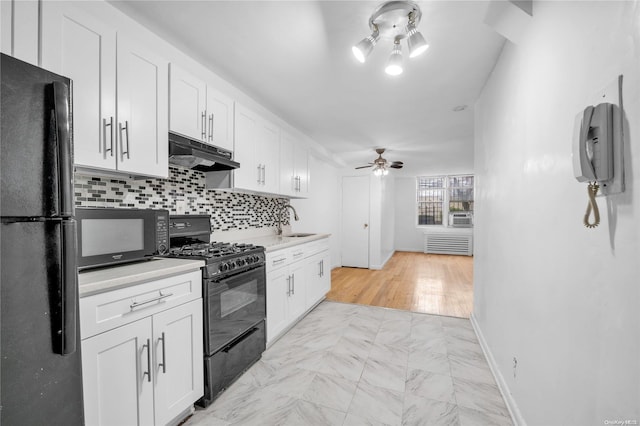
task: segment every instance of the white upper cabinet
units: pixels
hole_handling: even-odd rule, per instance
[[[172,62],[170,72],[170,122],[169,127],[171,131],[197,140],[229,150],[233,150],[233,100],[217,91],[203,80],[196,77]]]
[[[118,128],[118,170],[134,174],[141,173],[156,176],[166,176],[168,172],[168,101],[168,63],[158,56],[126,37],[118,36],[117,54],[118,62],[117,70]]]
[[[11,56],[34,65],[39,65],[38,51],[39,43],[38,37],[39,33],[39,13],[40,1],[36,0],[24,0],[16,1],[4,0],[0,2],[0,50],[4,53]]]
[[[268,121],[242,105],[236,104],[235,113],[235,130],[234,159],[240,163],[240,168],[234,171],[234,188],[273,194],[279,194],[279,154],[280,131],[279,127]]]
[[[308,167],[308,151],[306,147],[294,139],[292,135],[286,132],[282,132],[280,148],[280,180],[280,190],[282,194],[294,197],[306,197],[308,194],[309,172]]]
[[[73,79],[74,131],[74,163],[78,166],[91,169],[121,172],[134,175],[166,177],[168,173],[167,94],[168,78],[168,63],[149,50],[136,45],[127,38],[121,37],[117,40],[115,27],[75,6],[60,2],[43,2],[42,37],[42,67]]]

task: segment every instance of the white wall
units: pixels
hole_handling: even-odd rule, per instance
[[[422,252],[424,247],[423,231],[417,227],[416,194],[416,177],[398,177],[395,181],[395,244],[396,250]]]
[[[330,233],[332,267],[341,266],[340,252],[341,238],[341,179],[337,169],[314,156],[309,156],[309,163],[311,178],[308,199],[292,199],[290,203],[298,213],[300,220],[291,222],[292,232]]]
[[[535,2],[533,17],[527,34],[518,46],[508,43],[476,106],[475,168],[476,180],[474,319],[485,340],[506,389],[507,399],[514,404],[516,417],[531,425],[602,425],[607,420],[640,420],[640,252],[638,246],[640,239],[640,149],[640,5],[636,2]],[[599,201],[603,223],[595,229],[585,229],[582,219],[587,202],[586,186],[573,179],[571,151],[574,118],[594,93],[608,85],[619,74],[624,74],[623,94],[631,144],[626,157],[627,193]],[[518,361],[516,373],[512,368],[514,356]]]
[[[381,179],[382,186],[381,215],[381,231],[380,248],[381,268],[391,257],[395,250],[395,180],[389,175]]]

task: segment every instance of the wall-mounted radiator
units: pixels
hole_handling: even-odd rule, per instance
[[[473,237],[472,233],[444,232],[434,232],[428,231],[424,233],[424,253],[459,255],[466,255],[471,256],[473,253]]]

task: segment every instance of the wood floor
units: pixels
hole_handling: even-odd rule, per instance
[[[465,318],[469,318],[473,307],[473,258],[468,256],[439,255],[410,252],[396,252],[382,270],[373,270],[341,267],[332,270],[332,287],[326,298],[331,301],[386,307],[419,312]]]

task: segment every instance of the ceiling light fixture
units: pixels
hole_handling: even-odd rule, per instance
[[[377,7],[372,14],[369,20],[369,27],[373,33],[352,47],[352,52],[359,62],[364,63],[380,38],[393,40],[393,48],[385,70],[387,74],[398,75],[403,72],[401,39],[407,38],[409,57],[413,58],[423,53],[429,47],[421,33],[416,28],[420,21],[422,15],[419,7],[416,3],[408,1],[388,1]]]

